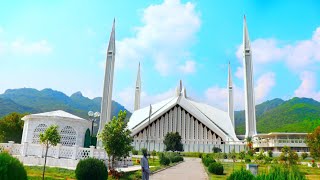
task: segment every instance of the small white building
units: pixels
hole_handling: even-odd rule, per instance
[[[61,110],[56,110],[58,111],[53,111],[49,112],[34,114],[24,116],[22,119],[24,121],[24,125],[21,143],[27,142],[31,144],[39,144],[39,135],[45,131],[50,125],[57,125],[61,138],[60,144],[63,146],[71,146],[76,145],[80,147],[84,146],[85,135],[88,129],[89,133],[91,129],[91,122],[82,118],[76,116]]]

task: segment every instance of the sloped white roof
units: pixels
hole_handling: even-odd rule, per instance
[[[69,113],[61,110],[57,110],[57,111],[44,112],[44,113],[31,114],[23,117],[22,120],[25,120],[33,118],[39,118],[44,117],[48,118],[49,117],[58,118],[56,117],[61,118],[63,118],[79,120],[88,121],[82,118]]]
[[[170,109],[176,105],[179,105],[191,114],[209,128],[223,138],[223,140],[232,140],[236,141],[238,140],[234,131],[234,129],[229,116],[227,112],[220,110],[209,105],[193,101],[189,98],[185,97],[184,93],[182,93],[178,96],[176,96],[152,105],[152,112],[150,118],[151,123],[165,113]],[[133,112],[128,124],[129,129],[131,129],[133,134],[134,134],[140,131],[149,124],[149,116],[150,106],[143,108]]]

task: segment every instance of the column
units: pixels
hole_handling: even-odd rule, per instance
[[[173,118],[172,117],[173,127],[172,132],[177,132],[177,107],[174,107]]]
[[[190,137],[190,130],[191,132],[190,123],[190,118],[189,114],[185,113],[187,114],[184,116],[186,116],[185,121],[186,119],[185,123],[186,127],[186,140],[189,141]]]
[[[182,139],[185,143],[186,139],[186,125],[185,127],[186,119],[185,112],[186,111],[182,110],[181,115],[181,120],[182,128],[181,126],[182,131],[181,129],[182,135]]]
[[[176,126],[177,130],[176,130],[181,136],[182,137],[181,122],[181,109],[180,105],[177,109],[177,120],[176,124],[177,128]]]
[[[173,125],[172,121],[173,123],[173,116],[172,118],[173,114],[173,110],[170,110],[169,115],[169,128],[168,132],[172,132],[173,130],[173,126],[171,125]]]

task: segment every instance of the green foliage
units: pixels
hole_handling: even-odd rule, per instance
[[[257,117],[257,129],[259,133],[280,132],[311,132],[318,126],[320,126],[320,103],[312,99],[304,98],[294,98],[289,100],[279,104],[279,105],[269,109],[260,115],[256,113]],[[236,130],[237,134],[244,134],[245,128],[244,121],[241,121],[237,127],[236,125]],[[237,119],[237,113],[235,113],[235,119]],[[256,105],[256,112],[257,110],[259,105]]]
[[[194,157],[199,158],[200,154],[201,154],[203,153],[195,152],[180,152],[181,155],[185,157]]]
[[[56,146],[60,141],[61,137],[58,131],[58,126],[54,125],[49,126],[47,129],[46,129],[44,133],[40,133],[39,138],[40,136],[40,141],[41,143],[46,145],[47,146],[51,145],[52,146]]]
[[[255,178],[253,174],[249,171],[244,169],[245,168],[241,168],[240,170],[235,171],[232,173],[231,174],[227,179],[228,180],[254,180]]]
[[[104,180],[108,179],[108,171],[106,165],[101,161],[97,159],[93,158],[86,158],[88,159],[80,160],[80,161],[77,165],[75,172],[77,180],[89,180],[93,179],[98,180]]]
[[[273,151],[272,150],[268,150],[267,152],[269,157],[273,157]]]
[[[252,160],[248,157],[245,158],[245,163],[250,163],[251,161]]]
[[[262,163],[266,156],[265,157],[264,151],[261,151],[255,155],[254,158],[255,162],[259,164]]]
[[[291,168],[287,168],[280,166],[271,166],[269,173],[266,173],[260,174],[255,178],[258,180],[296,180],[305,180],[306,178],[304,174],[295,166],[289,167]]]
[[[304,152],[301,154],[301,156],[303,160],[307,158],[308,157],[308,153]]]
[[[84,147],[88,148],[91,144],[91,138],[90,131],[91,130],[87,129],[85,134]]]
[[[235,162],[237,158],[237,154],[234,149],[232,151],[228,153],[228,158],[233,160],[233,162]]]
[[[245,151],[241,151],[239,154],[239,159],[243,160],[244,159],[246,155]]]
[[[198,155],[199,158],[202,158],[202,155],[204,154],[200,153]]]
[[[170,132],[168,133],[167,133],[163,142],[164,143],[166,147],[166,151],[183,151],[183,146],[181,140],[182,139],[178,132]]]
[[[24,115],[25,114],[12,113],[0,119],[0,142],[4,142],[13,141],[19,143],[21,142],[22,133],[23,129],[24,121],[21,120],[21,119]]]
[[[211,163],[216,162],[212,156],[208,154],[207,154],[203,156],[202,157],[202,162],[207,168]]]
[[[221,149],[217,147],[213,147],[212,150],[215,154],[216,153],[222,152],[222,150]]]
[[[127,121],[125,121],[126,117],[126,111],[120,111],[118,115],[118,117],[113,117],[113,119],[107,123],[105,124],[104,128],[100,134],[99,133],[99,138],[101,139],[103,146],[107,153],[110,158],[111,156],[111,162],[112,162],[111,166],[114,167],[114,164],[115,160],[119,160],[120,158],[129,156],[129,152],[131,151],[132,147],[131,145],[132,141],[131,132],[127,127]]]
[[[138,155],[138,151],[134,149],[131,150],[131,151],[133,155]]]
[[[7,153],[3,152],[4,153],[0,153],[0,179],[3,180],[27,180],[27,174],[25,169],[24,168],[22,163],[17,159],[13,157]]]
[[[320,126],[319,126],[310,134],[308,134],[306,141],[306,143],[310,149],[310,153],[311,157],[313,157],[315,159],[319,159],[320,157]]]
[[[214,162],[209,165],[208,170],[209,172],[217,175],[223,175],[224,168],[222,164],[218,162]]]
[[[163,153],[158,153],[159,159],[159,161],[161,165],[165,165],[166,166],[170,164],[170,159]]]
[[[282,161],[286,166],[291,165],[289,166],[297,164],[298,159],[299,161],[298,154],[294,151],[292,151],[290,147],[284,146],[281,150],[281,155],[280,153],[279,160]]]

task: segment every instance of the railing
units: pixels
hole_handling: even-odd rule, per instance
[[[271,140],[259,140],[254,142],[253,147],[281,147],[285,146],[296,147],[307,147],[306,143],[305,145],[305,140],[301,139],[275,139]]]

